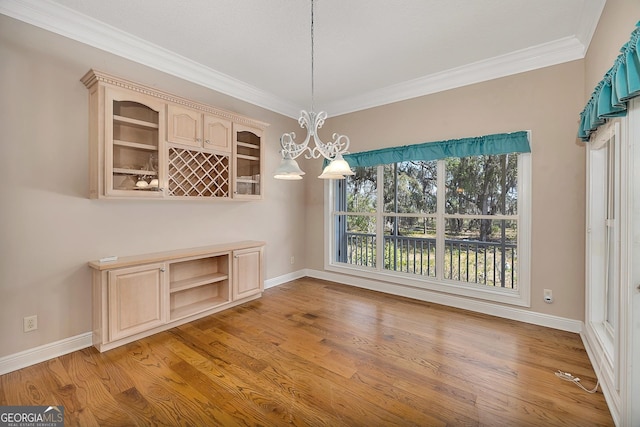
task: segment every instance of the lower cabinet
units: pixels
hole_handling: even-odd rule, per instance
[[[234,278],[233,295],[233,299],[236,300],[252,296],[257,294],[261,294],[263,290],[263,281],[261,265],[262,265],[262,250],[258,248],[248,248],[250,249],[237,250],[233,252],[233,271],[236,272]]]
[[[121,345],[260,297],[264,289],[263,270],[264,242],[246,241],[236,243],[120,258],[113,261],[93,261],[88,264],[93,270],[93,345],[102,352]]]
[[[108,335],[110,340],[116,340],[133,335],[164,324],[166,320],[165,298],[162,297],[165,292],[165,267],[163,263],[159,263],[107,271],[108,285],[108,314],[109,322]]]

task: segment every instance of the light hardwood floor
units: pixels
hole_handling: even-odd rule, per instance
[[[325,426],[585,426],[614,425],[601,391],[591,395],[553,375],[557,368],[579,376],[586,387],[595,385],[595,377],[579,335],[307,278],[266,290],[263,298],[104,353],[88,348],[1,376],[0,405],[64,405],[66,426],[182,425],[187,426],[276,426],[280,425]]]

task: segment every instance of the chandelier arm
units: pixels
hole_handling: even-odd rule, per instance
[[[312,151],[308,146],[312,135],[309,123],[311,119],[310,114],[303,110],[298,121],[301,128],[307,128],[307,134],[305,139],[300,143],[295,142],[296,135],[295,132],[286,133],[281,136],[280,141],[282,149],[281,154],[285,157],[289,157],[292,159],[296,158],[306,151]]]
[[[338,154],[348,154],[348,150],[350,143],[348,136],[335,133],[332,136],[332,140],[326,143],[324,143],[318,139],[316,141],[316,145],[312,150],[314,159],[323,156],[329,160],[333,160]]]

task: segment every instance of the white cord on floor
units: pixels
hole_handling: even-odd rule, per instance
[[[555,375],[559,378],[563,380],[575,383],[578,386],[586,392],[592,394],[596,392],[598,388],[599,384],[599,379],[597,382],[595,386],[592,390],[589,390],[583,386],[580,382],[580,378],[574,377],[572,374],[559,370],[555,372]]]

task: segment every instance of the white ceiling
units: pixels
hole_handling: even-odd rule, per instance
[[[585,54],[606,0],[315,0],[315,107],[332,115],[341,114],[581,58]],[[311,108],[310,0],[0,0],[0,12],[24,21],[286,115],[297,118],[298,110]]]

